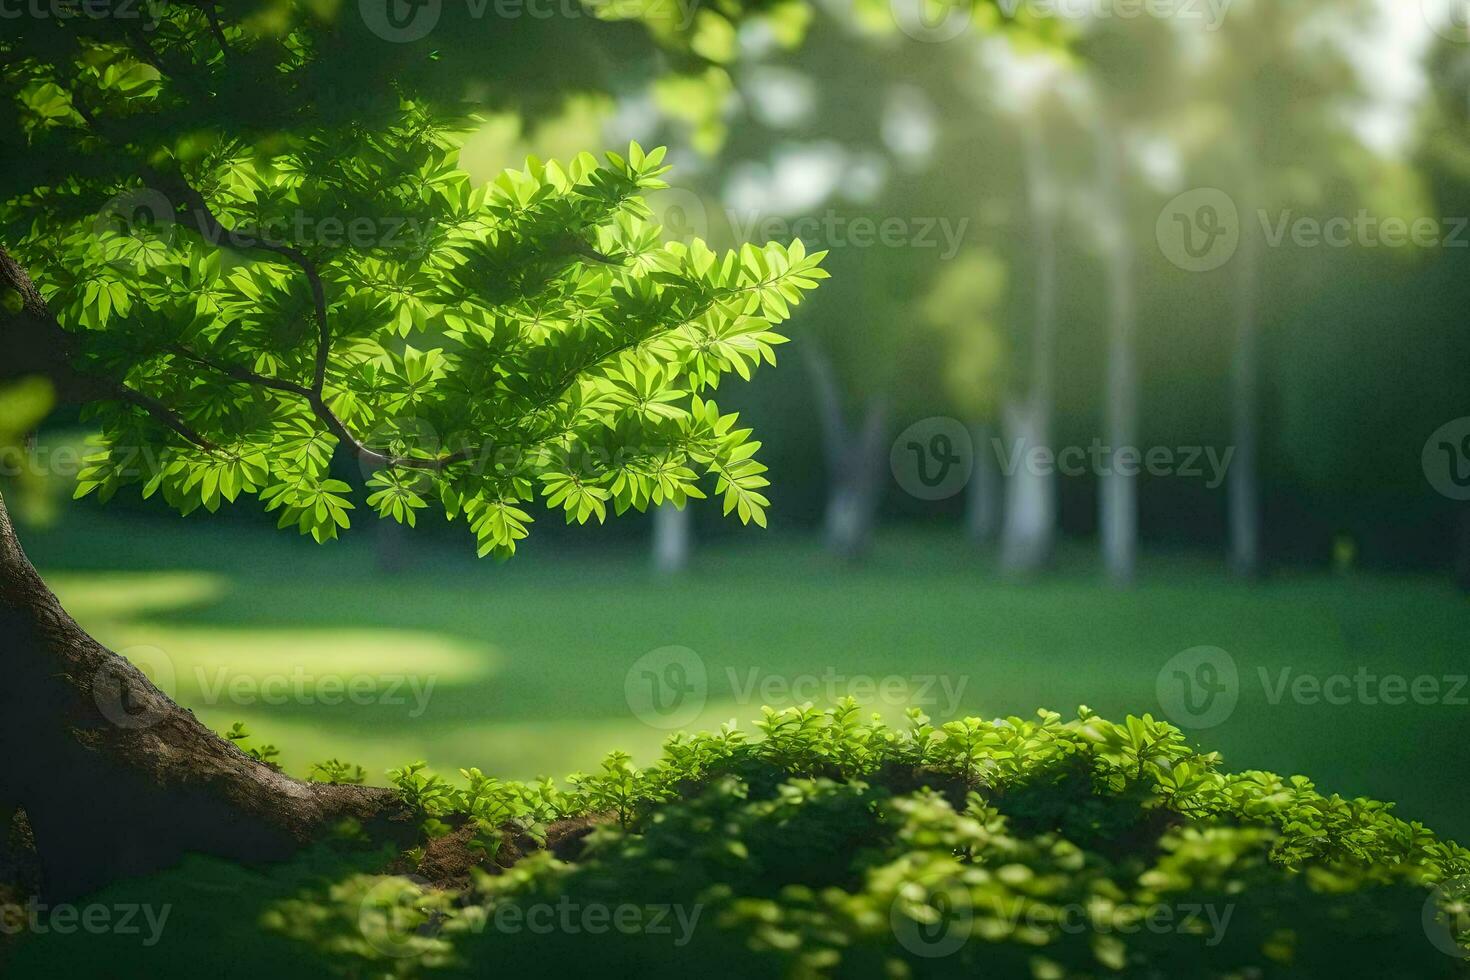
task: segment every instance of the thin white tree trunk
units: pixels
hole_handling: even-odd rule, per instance
[[[835,370],[825,352],[809,339],[802,344],[812,381],[822,428],[829,483],[829,492],[824,524],[827,548],[835,556],[850,560],[858,559],[865,553],[871,542],[881,496],[884,440],[888,427],[886,399],[879,395],[868,399],[861,424],[855,433],[847,423]]]
[[[688,506],[681,510],[670,503],[666,502],[653,508],[653,562],[655,570],[661,574],[670,575],[682,573],[688,568],[692,549],[691,513]]]
[[[1136,311],[1133,257],[1127,227],[1125,189],[1115,128],[1105,113],[1096,112],[1094,134],[1097,155],[1103,244],[1106,252],[1108,307],[1108,342],[1104,407],[1104,443],[1113,450],[1110,461],[1099,476],[1099,525],[1103,563],[1109,580],[1118,585],[1129,585],[1136,575],[1138,509],[1137,496],[1137,455],[1126,465],[1120,465],[1120,453],[1138,454],[1138,382],[1134,346]]]
[[[1050,560],[1054,545],[1056,518],[1055,473],[1026,466],[1027,454],[1036,447],[1051,448],[1051,419],[1057,304],[1056,192],[1048,171],[1044,134],[1038,122],[1028,117],[1023,126],[1026,178],[1037,248],[1030,389],[1025,398],[1008,402],[1005,411],[1006,443],[1010,460],[1002,537],[1002,564],[1009,573],[1026,574],[1036,572]]]
[[[1027,464],[1031,447],[1049,444],[1049,406],[1033,399],[1008,403],[1005,413],[1005,441],[1010,461],[1005,501],[1002,541],[1002,565],[1007,572],[1014,574],[1033,574],[1049,562],[1053,549],[1056,518],[1056,492],[1053,472]]]
[[[1234,455],[1227,477],[1227,504],[1231,569],[1241,576],[1254,576],[1260,572],[1260,511],[1258,485],[1258,409],[1259,335],[1258,322],[1259,258],[1254,235],[1243,228],[1235,260],[1238,274],[1236,282],[1236,341],[1231,374],[1232,403],[1231,424]],[[1248,177],[1242,213],[1248,227],[1256,197],[1253,180]]]

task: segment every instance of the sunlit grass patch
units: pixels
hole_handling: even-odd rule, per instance
[[[133,619],[152,614],[206,605],[221,598],[230,587],[229,579],[222,575],[201,571],[176,572],[56,573],[45,576],[47,582],[73,617],[86,620]]]

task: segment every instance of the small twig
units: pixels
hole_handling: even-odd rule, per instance
[[[358,459],[375,467],[392,468],[396,467],[440,471],[455,463],[473,459],[479,451],[475,449],[466,449],[429,459],[393,455],[368,446],[355,436],[341,419],[327,404],[325,398],[308,387],[291,381],[262,375],[247,369],[214,361],[182,346],[169,348],[175,353],[194,363],[214,370],[240,383],[260,386],[290,394],[305,399],[315,415],[339,441]]]
[[[125,402],[141,408],[154,419],[197,446],[211,452],[217,452],[219,447],[187,424],[180,415],[158,400],[120,383],[114,390],[118,397]]]
[[[233,53],[229,45],[219,20],[217,5],[213,0],[202,0],[200,6],[203,13],[206,18],[227,62]]]

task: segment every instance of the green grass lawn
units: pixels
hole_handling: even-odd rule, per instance
[[[703,551],[688,576],[671,582],[649,573],[644,554],[586,538],[572,550],[536,546],[509,564],[482,563],[444,545],[424,544],[413,567],[392,576],[376,571],[370,533],[322,548],[264,528],[96,515],[83,509],[55,530],[25,530],[31,555],[84,626],[140,663],[216,730],[240,720],[282,749],[286,769],[303,775],[310,762],[334,756],[364,765],[378,782],[390,766],[421,758],[442,771],[472,765],[506,777],[564,774],[594,765],[607,750],[624,747],[647,759],[667,733],[631,711],[626,690],[630,668],[648,652],[675,644],[695,651],[707,675],[704,704],[689,728],[749,721],[798,681],[797,697],[877,688],[927,699],[930,714],[1002,715],[1089,705],[1108,716],[1160,711],[1156,685],[1161,667],[1181,650],[1206,644],[1228,650],[1240,669],[1240,702],[1228,720],[1195,736],[1224,754],[1227,767],[1308,774],[1326,791],[1398,801],[1400,815],[1462,839],[1470,836],[1470,708],[1462,704],[1299,704],[1288,695],[1274,704],[1257,668],[1323,676],[1358,672],[1443,677],[1469,673],[1470,603],[1439,578],[1289,574],[1255,585],[1232,581],[1212,558],[1149,558],[1137,589],[1116,592],[1099,584],[1089,555],[1071,555],[1056,573],[1032,584],[1003,581],[961,544],[939,534],[890,532],[861,567],[837,566],[811,542],[752,531]],[[877,705],[893,716],[901,696]]]

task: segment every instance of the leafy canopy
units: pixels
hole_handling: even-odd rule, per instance
[[[217,155],[198,181],[221,228],[238,229],[219,242],[170,222],[77,229],[58,243],[64,258],[40,284],[63,321],[87,332],[87,351],[144,397],[169,407],[196,438],[175,431],[136,403],[118,401],[97,406],[104,443],[81,476],[77,494],[109,494],[136,482],[185,513],[255,494],[288,525],[325,541],[350,524],[349,485],[328,474],[333,451],[343,446],[362,463],[371,505],[381,516],[413,525],[416,511],[432,505],[468,520],[483,554],[511,555],[532,519],[522,505],[538,495],[575,522],[705,495],[699,480],[710,476],[727,512],[764,525],[764,466],[753,457],[760,444],[707,396],[730,371],[744,379],[786,339],[774,329],[825,273],[798,241],[717,255],[701,243],[663,243],[640,193],[663,187],[663,149],[578,157],[565,166],[534,160],[480,188],[454,167],[454,145],[418,107],[406,106],[399,126],[371,135],[345,160],[317,141],[268,161]],[[371,201],[361,243],[351,241],[355,219],[315,225],[315,240],[279,246],[293,253],[227,248],[254,229],[307,227],[302,214],[362,214]],[[155,449],[157,466],[140,466],[140,445]]]
[[[665,243],[642,194],[665,187],[664,149],[578,156],[565,164],[535,160],[481,187],[457,166],[460,142],[480,121],[423,83],[429,52],[386,47],[415,71],[400,75],[362,64],[358,86],[324,85],[367,51],[350,26],[319,23],[298,7],[284,20],[167,4],[145,32],[120,17],[47,23],[0,42],[6,60],[0,128],[28,144],[0,202],[0,229],[72,341],[77,370],[105,381],[89,410],[102,432],[76,491],[105,499],[130,484],[186,513],[255,495],[281,522],[325,542],[347,526],[359,504],[410,526],[427,507],[468,521],[483,555],[509,556],[527,534],[536,497],[578,522],[715,492],[742,521],[765,524],[764,467],[754,458],[760,444],[710,397],[726,373],[746,379],[786,338],[776,329],[825,274],[800,241],[716,254],[701,242]],[[356,503],[344,474],[359,470],[368,494]]]

